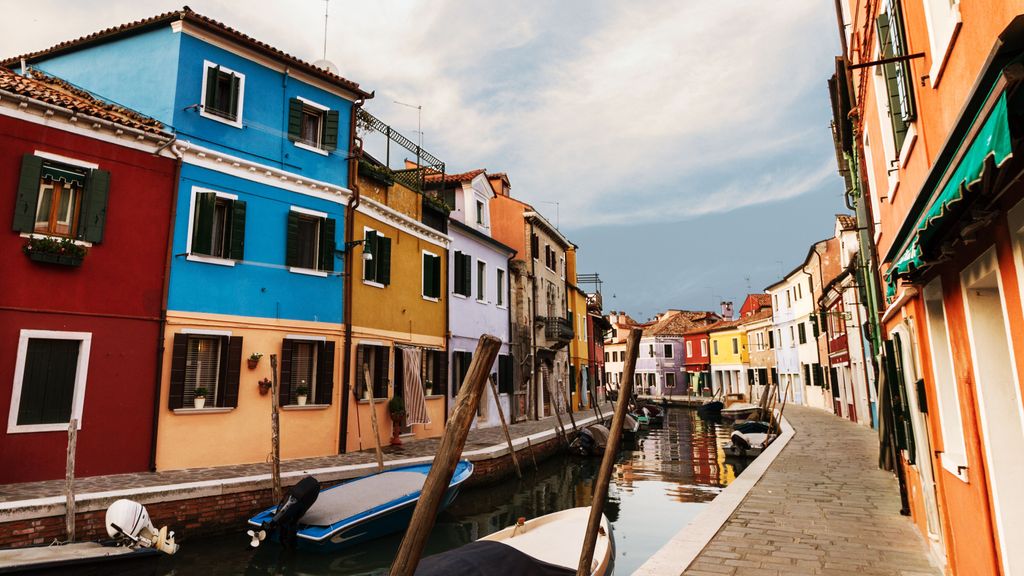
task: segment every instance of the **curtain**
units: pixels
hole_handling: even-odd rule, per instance
[[[430,423],[425,404],[424,391],[420,376],[421,356],[421,350],[413,348],[403,348],[402,352],[403,356],[403,386],[404,398],[407,415],[406,425],[419,424],[426,424]]]

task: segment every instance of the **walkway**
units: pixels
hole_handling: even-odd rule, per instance
[[[268,474],[270,470],[268,463],[251,464],[154,472],[146,472],[78,478],[74,479],[76,493],[82,494],[158,486],[165,486],[199,481],[220,480]],[[372,447],[366,450],[331,456],[286,460],[281,462],[282,473],[296,471],[371,463],[376,461],[375,452]],[[0,502],[9,502],[57,496],[64,497],[64,479],[47,481],[0,485]],[[440,438],[417,440],[407,439],[401,447],[383,446],[385,461],[434,456]],[[505,437],[500,426],[471,430],[463,451],[470,451],[505,444]],[[557,428],[557,423],[554,416],[540,420],[532,420],[510,425],[510,432],[513,440]],[[594,410],[574,413],[576,420],[594,416]],[[613,407],[609,404],[602,407],[602,414],[609,418]],[[572,430],[569,418],[563,413],[562,418],[566,430]]]
[[[878,445],[876,432],[816,409],[792,406],[784,414],[797,432],[725,524],[685,572],[686,576],[763,575],[939,576],[942,572],[931,564],[924,540],[909,518],[899,515],[900,501],[897,482],[891,474],[876,468]]]

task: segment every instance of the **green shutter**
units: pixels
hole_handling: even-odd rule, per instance
[[[332,404],[335,348],[335,343],[331,341],[319,343],[319,354],[317,362],[317,383],[315,393],[315,403],[321,405],[328,405]]]
[[[905,72],[904,68],[898,67],[896,63],[882,64],[882,69],[885,80],[890,119],[894,136],[896,153],[900,151],[908,129],[901,106],[900,87],[901,80],[908,93],[910,88],[906,78],[901,78],[901,72]],[[893,45],[891,25],[898,24],[898,21],[890,21],[889,13],[882,13],[877,17],[876,22],[881,58],[891,58],[901,55],[896,52],[899,47]],[[894,9],[899,8],[894,5]]]
[[[428,254],[424,253],[422,256],[422,295],[428,297],[433,297],[433,292],[430,280],[432,277],[432,273],[431,269],[433,265],[432,257]]]
[[[42,158],[29,154],[23,155],[19,184],[13,221],[13,230],[20,232],[32,232],[34,228],[40,183],[40,176],[43,162]]]
[[[441,266],[441,257],[431,257],[434,263],[432,271],[431,284],[433,292],[432,296],[436,298],[440,298],[441,292],[441,272],[440,274]]]
[[[205,101],[204,108],[210,110],[216,110],[217,90],[217,81],[219,74],[220,66],[215,66],[206,69],[206,86]]]
[[[186,370],[188,335],[184,333],[178,333],[173,335],[171,366],[169,384],[168,407],[170,410],[179,409],[184,407],[184,386]]]
[[[301,126],[303,107],[302,101],[296,98],[290,98],[289,103],[288,128],[288,139],[292,141],[296,141],[300,139],[301,133]]]
[[[218,393],[221,397],[217,405],[219,407],[238,407],[238,393],[240,381],[240,369],[243,337],[228,337],[226,342],[222,343],[222,349],[227,349],[224,358],[225,364],[223,385],[218,387]]]
[[[817,314],[815,314],[810,321],[812,329],[812,334],[815,339],[819,336],[820,332],[819,327],[819,321],[818,323],[819,318]]]
[[[369,254],[373,257],[368,261],[364,259],[362,260],[363,266],[363,280],[373,282],[377,281],[377,276],[376,272],[379,255],[377,245],[377,234],[373,231],[368,231],[365,233],[363,249],[364,254]]]
[[[334,264],[336,244],[335,240],[336,220],[329,218],[325,218],[321,221],[319,242],[320,248],[319,254],[320,258],[319,267],[320,270],[329,272],[334,270]]]
[[[293,403],[293,396],[291,387],[292,377],[292,370],[294,351],[294,341],[290,339],[286,338],[282,340],[278,391],[278,400],[280,405],[289,405]]]
[[[463,292],[466,296],[470,296],[472,293],[472,267],[473,261],[472,256],[468,254],[463,255],[464,260],[463,271]]]
[[[191,252],[209,255],[212,251],[212,232],[216,201],[216,194],[211,192],[200,192],[195,195],[194,217]]]
[[[391,276],[390,272],[391,252],[391,239],[383,236],[378,237],[378,243],[380,247],[380,261],[377,267],[378,282],[385,285],[389,285]]]
[[[295,212],[290,211],[287,218],[286,241],[286,266],[291,267],[297,267],[299,258],[298,253],[299,248],[298,237],[299,214]]]
[[[453,254],[453,269],[454,267],[452,290],[454,293],[461,294],[461,277],[463,262],[461,256],[461,252],[455,251]]]
[[[234,260],[244,260],[245,225],[246,221],[246,203],[243,201],[234,200],[231,205],[230,251],[228,256]]]
[[[325,113],[324,127],[323,146],[327,151],[332,151],[336,150],[338,146],[339,124],[339,113],[335,110],[330,110]]]
[[[240,78],[232,73],[231,77],[228,115],[233,120],[238,120],[238,107],[240,96]]]
[[[90,171],[87,175],[78,235],[81,239],[95,243],[102,243],[108,201],[110,173],[104,170],[95,169]]]

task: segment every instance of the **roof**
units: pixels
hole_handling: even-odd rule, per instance
[[[132,110],[107,101],[101,100],[61,79],[44,74],[37,70],[30,70],[30,76],[23,76],[0,66],[0,90],[22,95],[78,113],[139,130],[157,134],[167,134],[162,123]]]
[[[722,331],[736,328],[745,322],[748,318],[735,319],[737,320],[722,321],[708,326],[706,331],[710,333],[711,332]]]
[[[442,175],[444,184],[466,182],[472,180],[481,174],[485,173],[485,169],[477,169],[466,172],[454,174],[442,174],[439,172],[431,170],[424,177],[425,183],[435,183],[442,182]]]
[[[499,251],[504,252],[510,256],[515,254],[515,250],[496,239],[488,235],[481,232],[475,228],[467,225],[454,218],[450,218],[449,224],[455,228],[480,241],[489,245]]]
[[[191,8],[185,5],[182,9],[165,13],[102,30],[73,40],[65,41],[46,49],[6,59],[0,62],[0,66],[14,66],[22,59],[29,63],[43,58],[57,55],[124,36],[138,33],[165,25],[174,21],[186,22],[234,41],[264,55],[284,61],[293,67],[322,80],[366,98],[372,98],[373,94],[360,89],[359,84],[272,47],[220,22],[194,12]]]
[[[856,218],[854,216],[845,214],[837,214],[836,218],[839,223],[842,230],[855,230],[857,226]]]
[[[750,324],[767,319],[771,319],[773,316],[773,312],[771,308],[767,308],[746,316],[739,319],[739,324]]]
[[[663,318],[647,325],[644,329],[643,336],[653,336],[682,335],[692,329],[701,325],[701,321],[706,320],[714,316],[714,313],[703,311],[669,311]]]
[[[770,294],[764,293],[753,293],[748,295],[748,298],[753,300],[757,308],[759,309],[772,306],[772,299]]]

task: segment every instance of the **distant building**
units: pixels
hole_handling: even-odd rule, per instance
[[[653,322],[644,327],[637,364],[636,375],[637,393],[656,396],[685,394],[686,382],[685,351],[684,334],[695,327],[708,325],[717,321],[721,318],[713,312],[697,311],[669,310],[657,315]]]

